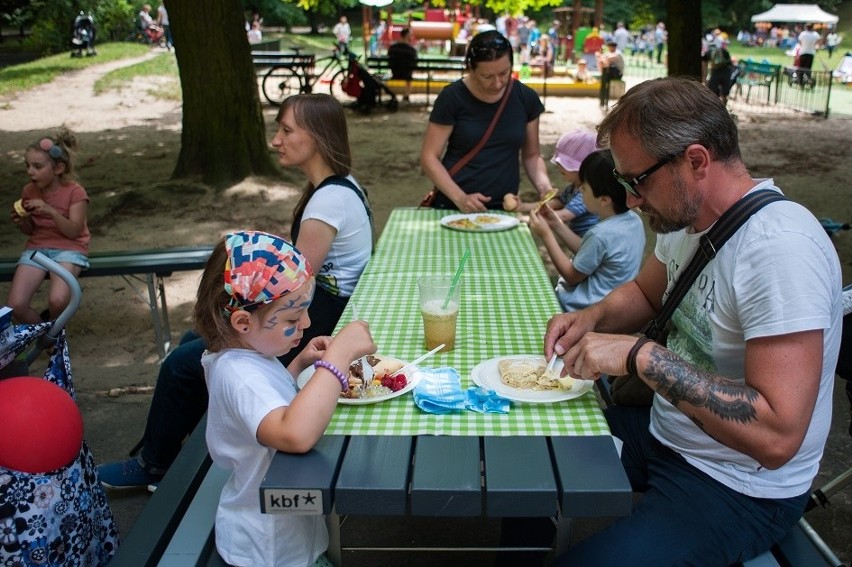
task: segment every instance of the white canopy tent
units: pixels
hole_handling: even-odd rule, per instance
[[[836,25],[839,20],[838,16],[830,14],[824,11],[816,4],[776,4],[769,10],[751,17],[752,22],[804,23],[820,23]]]

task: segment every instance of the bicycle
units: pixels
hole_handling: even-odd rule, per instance
[[[280,63],[273,66],[265,73],[262,83],[262,90],[265,98],[273,105],[278,106],[289,96],[296,94],[313,92],[315,85],[322,79],[331,76],[328,80],[330,95],[341,98],[344,94],[341,86],[348,73],[348,65],[347,56],[341,54],[336,48],[330,55],[317,59],[314,54],[302,55],[299,47],[291,47],[295,54],[284,59]],[[319,72],[313,72],[316,66],[322,67]]]

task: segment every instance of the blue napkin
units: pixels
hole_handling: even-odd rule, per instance
[[[466,408],[480,413],[500,413],[505,414],[509,412],[510,406],[510,400],[500,396],[493,390],[487,389],[480,387],[469,387],[466,393]]]
[[[466,409],[466,397],[461,388],[459,373],[454,369],[449,367],[443,368],[430,369],[420,368],[422,378],[413,391],[414,402],[423,411],[434,414],[445,414],[457,410]]]
[[[460,377],[457,371],[452,368],[447,367],[434,369],[419,369],[423,377],[413,391],[414,402],[423,411],[434,414],[445,414],[457,410],[466,409],[482,413],[508,413],[511,401],[500,396],[495,391],[477,387],[469,387],[466,392],[461,389]]]

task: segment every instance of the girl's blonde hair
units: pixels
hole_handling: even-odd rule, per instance
[[[64,184],[76,180],[76,175],[74,167],[76,152],[78,145],[77,137],[71,131],[63,126],[54,137],[46,136],[41,138],[27,147],[27,151],[33,150],[41,152],[48,156],[53,164],[64,163],[66,168],[63,173],[59,175],[60,183]]]

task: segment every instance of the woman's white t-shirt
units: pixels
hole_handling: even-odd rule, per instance
[[[372,226],[364,203],[352,189],[342,185],[331,183],[317,190],[307,203],[301,220],[315,219],[325,223],[334,228],[337,232],[322,266],[314,266],[318,284],[333,295],[344,297],[350,297],[371,255],[373,242]],[[348,179],[360,187],[350,175]]]

